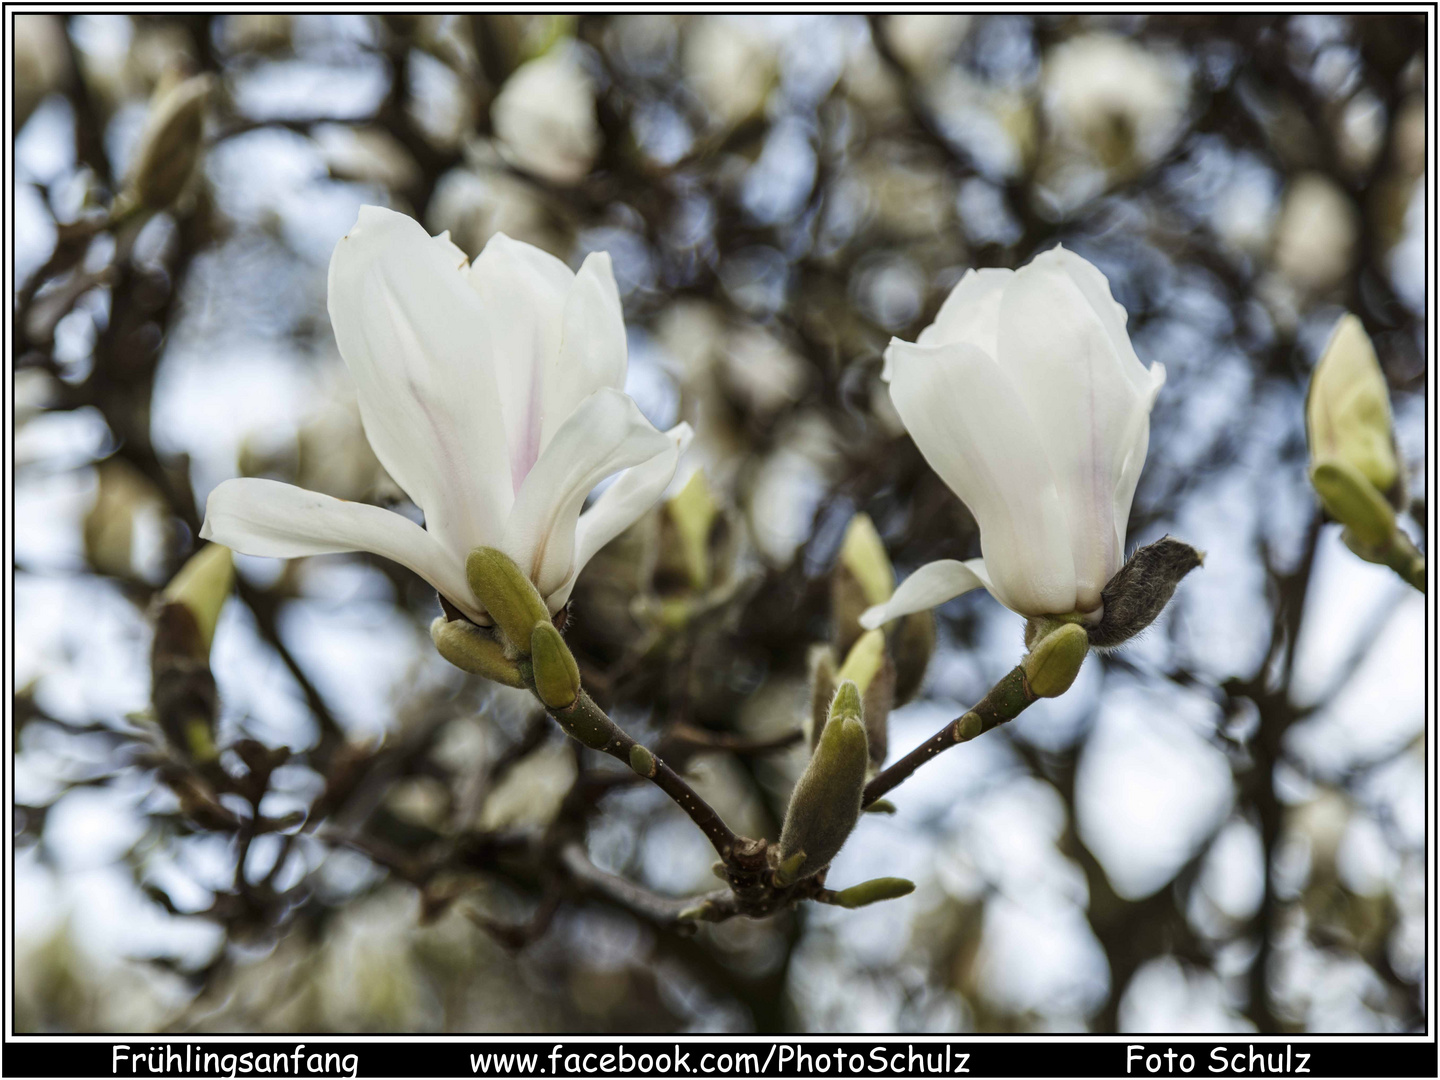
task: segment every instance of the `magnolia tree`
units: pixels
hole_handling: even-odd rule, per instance
[[[1398,813],[1364,786],[1411,743],[1328,766],[1303,749],[1304,723],[1346,689],[1344,676],[1319,696],[1292,684],[1319,549],[1336,532],[1387,616],[1426,586],[1413,409],[1392,415],[1391,387],[1416,397],[1423,331],[1397,240],[1353,235],[1359,201],[1379,215],[1410,196],[1422,45],[1404,17],[873,17],[559,16],[69,18],[23,15],[17,24],[22,182],[46,197],[20,210],[48,222],[15,295],[22,434],[65,412],[93,417],[106,436],[79,467],[95,478],[73,575],[101,577],[148,643],[148,692],[72,706],[56,687],[89,683],[39,646],[16,695],[19,845],[63,853],[76,790],[109,790],[139,827],[117,860],[173,924],[211,928],[200,945],[126,947],[182,981],[147,981],[133,1023],[187,1028],[854,1027],[852,1014],[812,986],[820,970],[863,972],[903,1027],[1164,1027],[1144,998],[1180,964],[1173,1017],[1208,993],[1217,1019],[1267,1031],[1363,1022],[1316,1004],[1294,972],[1322,953],[1375,989],[1362,1014],[1395,1031],[1419,1021],[1414,847],[1400,831],[1369,844],[1393,860],[1382,888],[1357,885],[1348,819]],[[1203,731],[1174,734],[1210,762],[1216,809],[1119,828],[1182,854],[1151,886],[1127,883],[1125,840],[1105,840],[1103,800],[1076,794],[1114,700],[1164,689],[1132,715],[1206,707]],[[218,455],[167,432],[166,384],[250,321],[336,365],[290,449],[251,435]],[[394,714],[369,733],[346,721],[316,673],[347,639],[293,619],[325,567],[356,566],[389,597],[413,662],[375,705]],[[1061,823],[991,830],[990,843],[1044,852],[988,864],[940,821],[977,819],[1021,796],[975,783],[936,806],[964,757],[1029,783],[1016,813]],[[112,1008],[51,989],[69,938],[28,957],[21,1026],[123,1027]],[[1062,960],[1007,941],[994,900],[1027,857],[1075,894],[1036,919]],[[224,314],[253,244],[305,286],[249,283],[282,312]],[[324,162],[313,205],[240,191],[295,159]],[[807,912],[899,909],[908,939],[878,958],[854,943],[872,912]],[[289,725],[230,700],[270,681],[292,689],[305,715]],[[256,431],[295,410],[244,368],[235,385]],[[364,78],[321,105],[286,84],[317,65]],[[1249,651],[1198,647],[1207,626],[1256,638]],[[1250,202],[1216,190],[1217,169],[1250,169]],[[714,881],[677,871],[707,841]],[[137,112],[144,126],[121,153],[108,133]],[[65,888],[65,856],[47,886],[33,867],[17,889]],[[1041,699],[1063,699],[1023,730],[1008,724]],[[20,633],[46,625],[33,598],[17,611]],[[1027,998],[1016,970],[1063,989]],[[894,855],[864,838],[882,820]],[[1293,123],[1322,150],[1290,146]],[[280,999],[254,996],[280,973]]]

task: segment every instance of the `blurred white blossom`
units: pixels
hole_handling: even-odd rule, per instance
[[[575,184],[588,173],[600,145],[600,134],[596,118],[594,89],[581,64],[578,46],[565,40],[541,56],[520,66],[508,79],[490,107],[494,128],[504,151],[517,166],[558,184]]]

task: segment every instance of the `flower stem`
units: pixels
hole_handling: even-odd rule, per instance
[[[632,759],[631,750],[640,744],[620,728],[582,689],[574,703],[565,709],[549,710],[551,715],[567,733],[591,748],[607,754],[635,769],[635,761],[643,762],[647,767],[643,775],[668,795],[695,823],[705,834],[720,857],[728,862],[736,850],[737,836],[723,821],[715,810],[677,773],[658,756],[650,752]]]
[[[1029,688],[1022,666],[1017,666],[1000,680],[972,709],[948,723],[931,738],[872,778],[864,789],[862,805],[869,806],[905,780],[921,766],[952,746],[968,741],[1014,718],[1039,697]]]

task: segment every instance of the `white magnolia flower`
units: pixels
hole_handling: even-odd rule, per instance
[[[915,571],[885,604],[868,609],[861,621],[868,629],[982,586],[1009,608],[1025,616],[1081,614],[1099,620],[1102,589],[1121,566],[1130,506],[1147,451],[1150,409],[1165,376],[1163,365],[1142,366],[1127,336],[1125,310],[1113,300],[1104,274],[1084,259],[1057,246],[1018,271],[991,269],[968,271],[915,344],[891,340],[884,373],[895,408],[927,461],[968,507],[980,526],[983,559],[935,561]]]
[[[606,253],[592,253],[576,274],[551,255],[498,233],[471,265],[446,235],[431,238],[416,221],[387,209],[363,207],[356,225],[336,248],[329,269],[328,306],[339,349],[355,380],[364,430],[381,464],[425,514],[425,528],[396,513],[263,479],[233,479],[220,484],[210,495],[201,536],[250,555],[288,557],[351,551],[371,551],[409,567],[473,620],[490,621],[466,583],[465,558],[478,545],[503,549],[530,577],[553,613],[566,603],[579,571],[596,552],[648,509],[668,485],[690,430],[683,424],[666,434],[656,430],[622,389],[628,362],[620,300]],[[627,469],[583,515],[583,502],[601,480]]]
[[[1178,58],[1123,36],[1107,33],[1089,33],[1074,37],[1054,47],[1046,58],[1043,79],[1043,102],[1050,126],[1061,138],[1089,150],[1107,166],[1153,161],[1171,147],[1189,102],[1188,75]]]
[[[508,156],[520,167],[558,184],[574,184],[587,175],[600,146],[601,138],[596,118],[594,89],[581,64],[577,46],[563,41],[545,54],[520,66],[508,79],[490,107],[495,132]]]

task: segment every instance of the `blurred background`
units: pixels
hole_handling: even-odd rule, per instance
[[[1250,1031],[1421,1032],[1425,998],[1424,600],[1388,570],[1356,560],[1321,519],[1306,479],[1303,401],[1310,367],[1344,309],[1362,318],[1387,374],[1414,506],[1404,525],[1424,548],[1426,23],[1423,15],[271,15],[13,15],[15,90],[15,988],[19,1031]],[[474,255],[499,230],[578,264],[591,249],[611,252],[630,328],[630,393],[660,428],[686,418],[698,432],[676,484],[703,467],[699,543],[679,544],[673,509],[659,508],[600,555],[580,578],[569,632],[589,685],[627,730],[678,763],[737,831],[772,838],[805,752],[793,739],[807,709],[807,650],[831,636],[831,579],[843,532],[857,511],[872,517],[902,577],[925,560],[978,555],[976,527],[905,436],[878,377],[888,337],[915,338],[967,267],[1017,265],[1061,242],[1107,273],[1142,359],[1168,368],[1128,534],[1131,547],[1171,532],[1209,553],[1156,626],[1119,653],[1090,659],[1072,691],[928,765],[892,795],[897,814],[867,814],[829,873],[832,886],[890,873],[918,883],[910,897],[853,912],[812,905],[763,921],[738,919],[684,936],[590,887],[556,859],[558,841],[580,841],[594,867],[672,897],[714,888],[706,839],[659,791],[565,738],[528,703],[445,665],[426,635],[437,598],[407,571],[368,556],[236,561],[238,582],[213,638],[221,767],[260,783],[253,801],[203,797],[168,765],[150,705],[155,596],[193,552],[206,494],[223,478],[253,474],[415,513],[369,451],[324,307],[327,259],[365,202],[400,208]],[[892,761],[970,705],[1021,656],[1021,619],[974,593],[937,611],[938,644],[919,694],[889,719]],[[235,828],[247,804],[267,815],[268,832]]]

